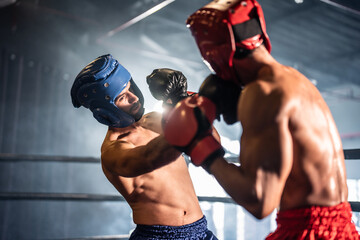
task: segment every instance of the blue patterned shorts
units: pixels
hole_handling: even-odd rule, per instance
[[[173,226],[151,225],[138,225],[130,236],[129,240],[145,240],[143,239],[152,240],[164,239],[181,240],[218,240],[214,234],[209,230],[207,228],[207,222],[205,216],[197,221],[193,223],[181,226]]]

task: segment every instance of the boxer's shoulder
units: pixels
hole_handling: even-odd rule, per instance
[[[144,128],[154,131],[159,133],[162,132],[161,124],[162,114],[158,112],[150,112],[146,114],[145,114],[139,122],[139,125]]]

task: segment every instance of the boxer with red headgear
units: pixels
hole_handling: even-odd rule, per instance
[[[191,31],[199,48],[201,54],[204,60],[218,76],[226,80],[237,81],[236,73],[234,72],[233,58],[242,58],[249,54],[250,52],[264,43],[268,51],[271,52],[271,45],[266,30],[264,15],[261,6],[255,1],[223,0],[218,0],[210,3],[197,11],[188,18],[187,24]]]
[[[259,4],[254,0],[216,0],[192,14],[187,22],[199,47],[202,56],[210,65],[221,81],[205,81],[201,87],[200,97],[183,100],[170,112],[164,125],[165,137],[169,143],[178,148],[182,147],[184,152],[191,156],[194,164],[203,167],[211,173],[230,196],[254,216],[261,219],[278,209],[277,218],[278,228],[266,239],[359,239],[359,235],[351,219],[352,213],[347,199],[348,195],[345,166],[341,140],[329,108],[316,87],[303,75],[293,68],[280,64],[270,54],[271,46],[265,27],[264,16]],[[227,97],[217,90],[214,84],[220,86],[222,81],[235,83],[242,91],[239,99],[227,101],[237,112],[237,120],[242,124],[242,133],[240,141],[239,166],[228,162],[222,156],[220,143],[216,143],[211,137],[210,131],[218,103]]]
[[[144,115],[144,99],[140,90],[132,79],[130,73],[115,59],[108,53],[97,58],[80,71],[73,84],[71,91],[72,102],[75,107],[82,106],[91,110],[95,118],[101,123],[109,126],[107,133],[101,148],[101,161],[103,172],[109,181],[125,199],[133,211],[133,221],[137,225],[129,239],[185,239],[214,240],[218,239],[207,228],[207,221],[201,210],[188,170],[185,160],[181,153],[167,143],[162,134],[161,121],[161,115],[155,112],[151,112]],[[180,99],[183,95],[182,91],[176,91],[170,87],[165,89],[161,88],[157,89],[157,93],[162,96],[166,96],[173,99]],[[180,72],[176,75],[182,80],[179,84],[175,84],[177,89],[186,83],[186,79]],[[170,73],[175,71],[169,70]]]

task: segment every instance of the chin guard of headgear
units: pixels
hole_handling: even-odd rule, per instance
[[[203,58],[218,76],[225,80],[236,81],[237,77],[233,68],[233,58],[243,58],[253,50],[262,44],[264,44],[269,53],[271,50],[271,46],[269,38],[266,32],[265,20],[262,8],[256,0],[215,0],[198,10],[189,17],[186,22],[193,35]]]
[[[77,109],[81,106],[88,108],[92,111],[93,115],[97,121],[108,126],[121,128],[126,127],[139,120],[141,116],[136,119],[132,116],[118,108],[115,104],[115,99],[123,90],[130,81],[130,88],[138,98],[143,108],[144,99],[140,90],[132,79],[130,73],[109,54],[98,57],[81,70],[81,72],[76,77],[71,90],[72,103]]]

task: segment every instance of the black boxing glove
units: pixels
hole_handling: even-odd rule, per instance
[[[199,95],[209,98],[216,106],[216,119],[220,121],[220,115],[224,115],[223,116],[224,121],[228,124],[232,124],[237,122],[237,106],[238,102],[241,92],[241,87],[232,82],[224,80],[214,74],[210,74],[203,82],[199,90]]]
[[[165,103],[169,103],[169,99],[171,100],[170,105],[174,106],[181,100],[185,98],[189,95],[187,91],[187,81],[186,77],[182,73],[182,72],[166,68],[162,68],[160,69],[154,69],[152,73],[146,77],[147,83],[149,86],[150,91],[153,97],[158,100],[162,100]]]

